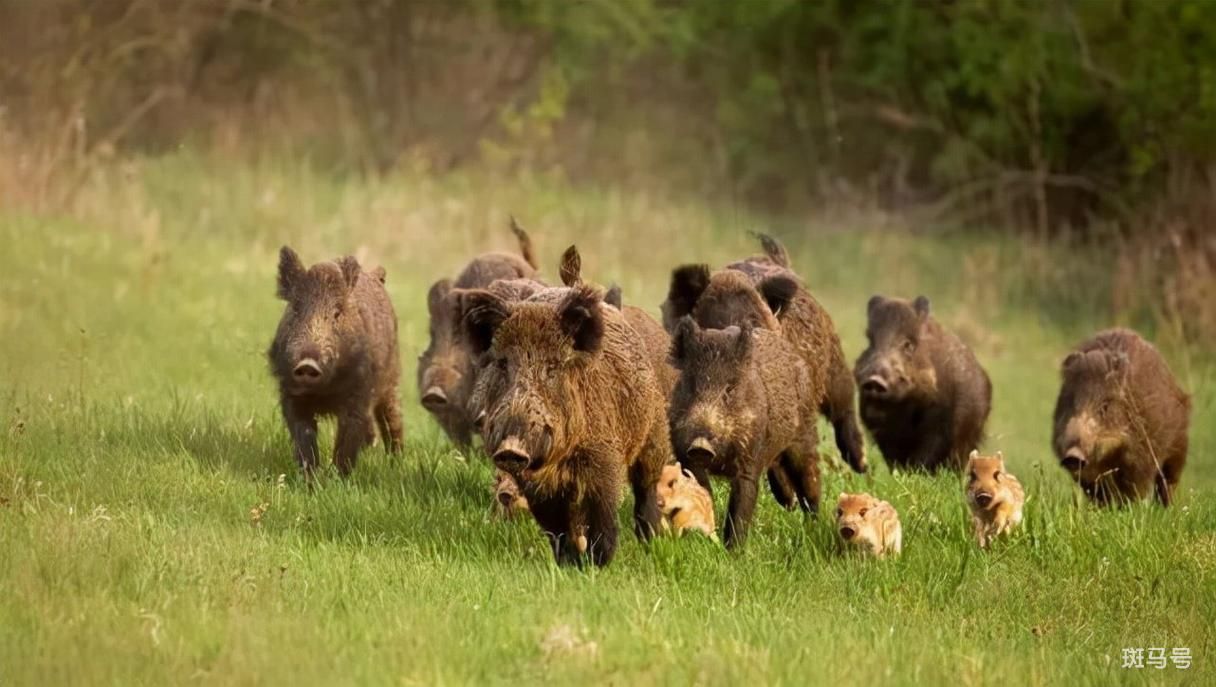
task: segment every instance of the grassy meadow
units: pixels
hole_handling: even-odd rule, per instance
[[[774,227],[740,211],[641,194],[570,188],[540,178],[484,176],[337,179],[293,164],[231,164],[181,154],[98,170],[68,209],[54,214],[0,209],[0,580],[0,685],[99,684],[958,684],[1214,684],[1216,671],[1216,368],[1209,354],[1179,345],[1162,329],[1155,337],[1193,400],[1191,453],[1176,506],[1099,511],[1084,504],[1050,454],[1049,438],[1059,362],[1072,344],[1108,323],[1104,262],[1006,238],[950,233],[912,234],[824,222]],[[641,545],[625,533],[614,564],[603,570],[557,569],[534,523],[491,518],[488,462],[456,453],[421,409],[413,383],[415,360],[426,344],[425,289],[479,251],[512,248],[508,212],[529,228],[551,280],[562,249],[577,242],[588,278],[622,285],[625,299],[657,313],[672,266],[695,260],[717,265],[756,250],[747,230],[767,229],[785,240],[802,275],[833,316],[851,360],[863,349],[865,300],[873,293],[930,296],[935,314],[973,345],[996,386],[988,447],[1002,449],[1030,496],[1023,532],[986,554],[975,549],[958,478],[891,474],[871,446],[871,477],[843,470],[825,428],[826,501],[842,490],[870,490],[895,504],[904,522],[904,556],[884,563],[837,556],[829,521],[781,511],[764,490],[750,541],[735,554],[696,537]],[[264,355],[282,306],[274,297],[275,252],[287,242],[309,263],[352,252],[369,265],[384,264],[400,324],[407,450],[399,459],[366,450],[352,479],[325,478],[311,491],[296,474]],[[1125,647],[1190,648],[1191,668],[1121,668]],[[717,489],[719,518],[728,490]]]

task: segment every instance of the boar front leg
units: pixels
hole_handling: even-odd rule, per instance
[[[746,539],[754,512],[758,486],[757,483],[758,475],[754,474],[754,466],[740,466],[733,480],[728,506],[728,513],[724,528],[724,545],[729,549],[743,543]]]
[[[527,494],[530,510],[540,528],[549,541],[552,552],[558,565],[580,564],[581,558],[577,539],[578,534],[572,520],[569,503],[563,495],[541,497],[534,494]],[[592,533],[588,531],[588,544],[591,545]]]
[[[386,394],[374,411],[379,425],[380,436],[388,453],[398,454],[402,451],[403,433],[403,424],[399,401],[394,390]]]
[[[952,428],[948,426],[948,418],[942,417],[940,413],[932,412],[926,414],[926,418],[921,424],[920,442],[909,456],[909,467],[935,472],[944,466],[949,464],[952,458],[951,453],[955,448],[951,446]],[[967,453],[976,447],[964,448]]]
[[[587,552],[596,566],[605,566],[612,560],[619,540],[619,524],[617,514],[617,499],[611,495],[593,492],[586,496],[582,505],[586,524]],[[650,491],[654,492],[653,486]]]
[[[317,428],[315,414],[308,410],[301,407],[290,398],[284,398],[282,405],[282,409],[285,421],[293,443],[295,460],[305,474],[311,476],[316,467],[318,461]]]
[[[355,466],[359,451],[374,438],[374,428],[370,417],[366,410],[366,406],[358,405],[359,410],[349,410],[338,415],[337,430],[334,453],[334,463],[340,474],[344,477],[349,475]]]

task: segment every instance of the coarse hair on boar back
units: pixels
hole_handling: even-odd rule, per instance
[[[962,470],[970,451],[980,446],[991,403],[991,382],[969,347],[931,317],[929,300],[922,295],[913,301],[873,296],[867,306],[867,336],[869,344],[856,363],[856,379],[861,388],[861,415],[891,469]]]
[[[514,304],[488,291],[473,291],[464,296],[464,321],[469,341],[493,369],[493,383],[483,421],[482,436],[496,466],[512,475],[520,486],[559,563],[582,563],[578,537],[586,534],[587,553],[596,565],[606,565],[615,553],[618,537],[617,508],[626,478],[633,490],[635,534],[647,540],[659,527],[655,488],[662,466],[671,460],[671,450],[666,419],[666,402],[634,331],[617,309],[604,305],[601,290],[582,284],[561,294],[542,292],[525,301]]]
[[[730,264],[727,268],[712,273],[706,265],[684,265],[673,272],[668,297],[662,306],[665,327],[671,332],[681,316],[690,315],[701,327],[714,328],[746,324],[780,332],[804,361],[815,388],[820,389],[815,407],[832,425],[836,445],[843,460],[856,472],[866,471],[864,443],[857,417],[853,377],[831,317],[812,295],[794,272],[788,269],[788,255],[775,239],[764,237],[766,256],[756,256]]]
[[[464,267],[454,280],[438,279],[428,291],[427,300],[429,319],[429,344],[418,360],[416,383],[421,403],[440,425],[452,442],[465,449],[471,444],[474,416],[470,413],[469,402],[475,381],[475,362],[464,339],[460,316],[459,294],[462,290],[486,288],[497,281],[519,281],[536,283],[536,267],[530,238],[512,216],[511,229],[519,241],[522,256],[499,252],[478,255]]]
[[[1060,463],[1093,502],[1100,504],[1115,504],[1144,499],[1154,492],[1161,505],[1170,505],[1187,458],[1190,398],[1181,388],[1158,350],[1134,331],[1126,329],[1106,330],[1081,343],[1062,363],[1062,382],[1053,419],[1053,448]]]
[[[342,476],[350,473],[363,446],[373,441],[377,430],[389,452],[400,452],[402,440],[402,420],[397,392],[400,374],[396,317],[384,285],[384,270],[364,271],[355,258],[349,256],[305,268],[295,251],[285,245],[280,252],[276,295],[288,303],[268,352],[271,369],[279,383],[282,412],[293,442],[296,461],[309,476],[318,464],[317,416],[336,415],[338,426],[333,460]]]
[[[681,376],[672,395],[669,417],[673,446],[679,460],[708,490],[710,473],[731,478],[731,491],[723,541],[730,548],[745,540],[754,510],[760,476],[767,473],[773,493],[784,507],[800,506],[805,512],[816,512],[821,494],[813,386],[804,363],[779,333],[746,325],[704,330],[688,315],[677,324],[670,355]]]

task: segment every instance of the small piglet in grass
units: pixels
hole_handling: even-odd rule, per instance
[[[680,536],[687,531],[697,531],[717,542],[713,504],[710,493],[699,484],[691,472],[683,469],[680,463],[664,466],[657,488],[657,497],[659,509],[663,517],[663,528]]]
[[[854,550],[879,558],[902,553],[902,529],[897,512],[891,504],[865,493],[859,494],[841,493],[838,499],[836,514],[836,525],[841,542],[847,550]]]
[[[969,456],[966,495],[979,545],[986,548],[994,538],[1009,532],[1021,522],[1025,498],[1023,489],[1018,479],[1006,471],[1002,453],[998,451],[995,455],[983,456],[973,450]]]
[[[318,463],[317,416],[336,416],[338,425],[333,463],[344,477],[352,471],[360,449],[374,441],[377,426],[386,448],[394,454],[402,449],[402,419],[397,392],[400,374],[396,315],[384,286],[384,269],[365,272],[353,256],[305,267],[294,250],[284,245],[280,253],[277,294],[287,305],[268,353],[271,370],[279,383],[282,412],[294,444],[295,460],[310,475]]]

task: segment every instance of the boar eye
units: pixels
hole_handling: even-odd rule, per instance
[[[859,512],[859,516],[864,518],[866,516],[868,509],[866,508],[862,508]]]
[[[843,509],[837,507],[836,512],[836,517],[839,518],[843,516]]]
[[[676,484],[676,480],[672,479],[674,480],[669,481],[668,488],[674,489],[674,488]]]
[[[903,349],[905,353],[910,354],[916,351],[916,342],[910,339],[906,339],[903,345]]]
[[[999,482],[1001,477],[1001,473],[999,470],[994,472],[993,477],[994,480]]]
[[[978,480],[978,476],[976,472],[972,471],[970,474],[970,477],[971,481],[976,481]]]

